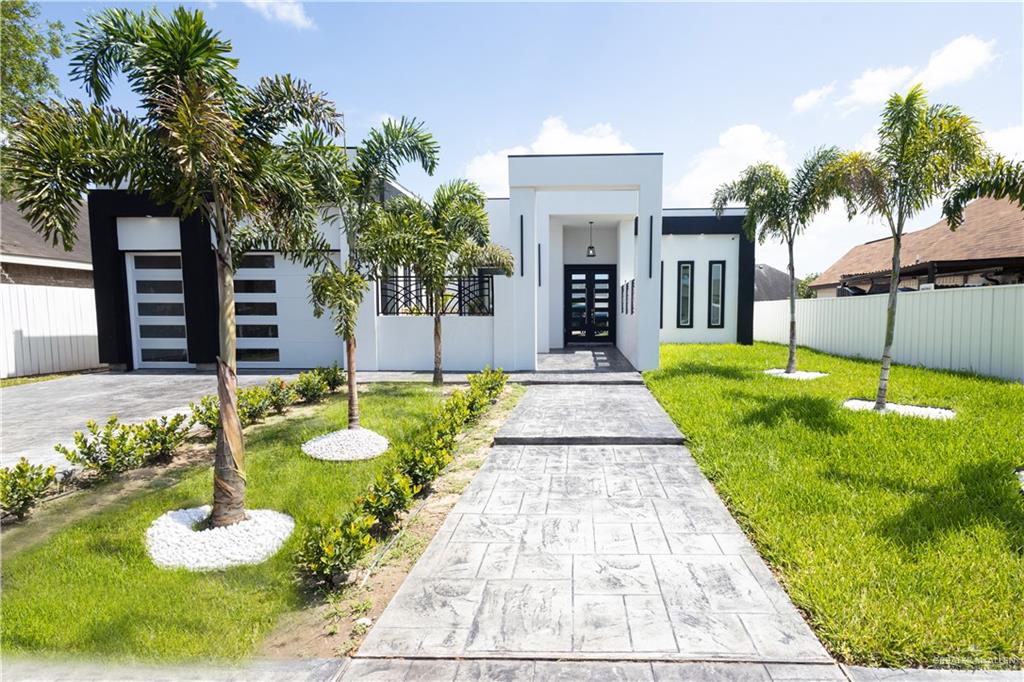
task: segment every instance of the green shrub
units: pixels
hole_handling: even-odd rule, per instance
[[[505,373],[500,368],[492,370],[488,365],[481,372],[468,376],[469,390],[469,400],[472,417],[479,415],[486,407],[494,402],[503,390],[507,380]]]
[[[176,414],[171,417],[163,416],[158,419],[150,419],[134,427],[136,431],[143,458],[148,461],[168,461],[172,456],[174,451],[187,436],[193,421],[183,414]]]
[[[433,480],[437,478],[444,469],[452,460],[452,450],[441,447],[434,447],[431,439],[433,434],[430,430],[426,430],[414,443],[397,445],[397,465],[400,471],[406,475],[419,490],[425,490]]]
[[[375,518],[376,522],[373,528],[374,534],[378,537],[383,537],[393,528],[400,514],[406,510],[419,489],[406,474],[402,473],[397,467],[389,467],[379,473],[365,495],[356,500],[356,506],[362,513]]]
[[[329,386],[323,377],[317,371],[301,372],[292,384],[292,387],[303,402],[312,403],[320,401],[329,391]]]
[[[328,387],[329,391],[333,392],[345,384],[346,380],[346,372],[340,367],[336,361],[330,367],[318,367],[313,371],[323,378]]]
[[[297,400],[297,396],[294,390],[289,384],[279,377],[269,379],[265,386],[268,392],[270,408],[277,414],[283,413],[285,409]]]
[[[203,396],[197,403],[190,403],[190,407],[194,423],[199,423],[208,429],[210,433],[215,435],[220,426],[219,413],[219,400],[217,396],[212,395]]]
[[[26,458],[22,457],[14,467],[5,467],[0,470],[0,505],[4,512],[14,515],[17,519],[24,519],[38,500],[54,481],[56,472],[56,466],[31,465]]]
[[[316,524],[307,531],[296,554],[296,560],[299,568],[306,578],[316,584],[337,585],[345,579],[349,570],[374,546],[375,541],[370,532],[376,522],[376,518],[350,510],[341,520]]]
[[[271,409],[270,392],[265,386],[252,386],[237,390],[238,413],[239,419],[243,428],[262,421]]]
[[[95,421],[90,420],[86,422],[87,434],[79,431],[73,434],[75,448],[69,448],[63,445],[56,445],[54,449],[62,454],[71,463],[77,465],[102,477],[140,466],[144,459],[136,426],[120,424],[116,416],[111,416],[101,430]]]

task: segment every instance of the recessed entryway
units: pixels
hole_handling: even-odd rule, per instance
[[[614,265],[564,265],[564,344],[589,343],[615,343],[615,279],[616,269]]]

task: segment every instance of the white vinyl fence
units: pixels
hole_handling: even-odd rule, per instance
[[[0,377],[5,378],[94,368],[99,366],[94,290],[87,288],[2,284],[0,288],[0,320],[2,324],[2,339],[0,347]]]
[[[1024,382],[1024,284],[986,287],[949,289],[902,293],[898,295],[896,329],[893,352],[894,362],[938,369],[958,370]],[[887,295],[797,300],[796,304],[797,344],[840,356],[880,359],[885,334]],[[754,314],[754,340],[788,343],[788,300],[756,302]]]

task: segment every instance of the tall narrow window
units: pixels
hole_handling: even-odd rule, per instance
[[[677,279],[678,287],[677,310],[677,328],[693,328],[693,323],[692,315],[693,311],[693,281],[694,261],[679,261]]]
[[[708,313],[708,328],[724,328],[724,315],[725,261],[709,261]]]

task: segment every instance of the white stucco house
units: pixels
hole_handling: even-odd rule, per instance
[[[538,354],[583,344],[613,344],[637,370],[657,368],[660,342],[752,343],[755,246],[742,232],[743,209],[729,209],[720,219],[707,209],[663,208],[662,154],[655,153],[510,156],[508,197],[487,200],[492,240],[508,248],[516,258],[513,277],[487,275],[452,280],[450,301],[443,324],[445,370],[477,370],[488,364],[516,372],[536,369]],[[89,209],[101,361],[128,368],[193,368],[212,364],[217,350],[216,283],[208,231],[197,216],[182,219],[145,198],[118,190],[96,190],[90,194]],[[315,319],[307,299],[306,270],[274,253],[248,254],[235,276],[239,368],[297,369],[344,361],[343,345],[327,319]],[[433,366],[432,322],[414,278],[400,273],[375,284],[363,302],[358,327],[358,367],[364,370],[428,370]],[[340,230],[324,226],[325,235],[340,260],[347,256]],[[395,184],[388,192],[406,191]]]

